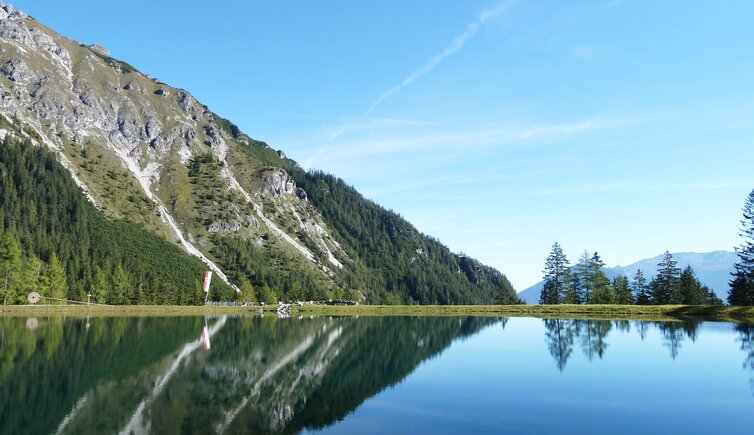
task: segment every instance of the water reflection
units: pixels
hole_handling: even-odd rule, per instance
[[[631,330],[631,322],[625,320],[609,321],[611,320],[543,319],[546,331],[545,340],[558,369],[563,371],[571,355],[576,339],[580,342],[583,353],[590,362],[596,358],[602,359],[608,347],[607,337],[613,328],[627,335]],[[663,345],[668,348],[671,358],[675,359],[678,355],[685,339],[695,341],[701,322],[695,321],[650,322],[645,321],[634,321],[634,328],[639,336],[643,341],[651,327],[657,328],[661,333],[663,340]]]
[[[210,318],[92,318],[88,329],[83,319],[39,318],[36,330],[26,328],[26,318],[0,318],[0,433],[179,433],[187,431],[199,433],[246,433],[297,432],[305,428],[323,428],[345,417],[364,401],[388,387],[399,383],[423,361],[438,354],[457,338],[468,337],[501,319],[487,318],[338,318],[280,319],[274,317]]]
[[[753,396],[754,394],[754,325],[750,324],[738,324],[735,329],[739,332],[739,340],[741,344],[741,350],[746,354],[746,358],[743,367],[752,373],[752,378],[750,379],[750,383]]]
[[[404,381],[421,363],[440,354],[456,340],[472,336],[493,323],[505,328],[510,319],[482,318],[420,318],[398,317],[338,318],[214,317],[62,319],[64,318],[0,318],[0,433],[213,433],[249,433],[290,432],[326,428],[342,420],[369,399]],[[675,359],[696,341],[701,322],[668,322],[543,319],[546,350],[539,343],[526,347],[525,352],[542,352],[551,356],[562,379],[567,375],[566,365],[578,354],[579,364],[593,364],[626,347],[621,337],[632,335],[642,338],[631,346],[665,348],[661,353]],[[751,387],[754,392],[754,325],[712,324],[725,334],[735,333],[745,355],[744,368],[752,374]],[[493,376],[505,377],[504,368]],[[512,333],[498,330],[504,338]],[[523,350],[515,348],[507,356]]]

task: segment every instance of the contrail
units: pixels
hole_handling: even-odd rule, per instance
[[[476,34],[485,22],[503,12],[508,7],[508,2],[504,1],[499,3],[495,6],[482,12],[475,20],[468,24],[465,31],[454,39],[449,46],[433,57],[426,62],[419,68],[406,77],[401,83],[391,88],[379,96],[366,111],[363,116],[369,116],[375,109],[379,105],[387,98],[409,85],[419,78],[429,73],[438,65],[463,48],[466,43]]]

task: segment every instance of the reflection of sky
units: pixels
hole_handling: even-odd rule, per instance
[[[424,362],[402,383],[371,398],[343,421],[328,430],[339,433],[482,433],[486,432],[563,433],[749,433],[754,425],[754,400],[749,382],[753,374],[741,368],[746,355],[741,351],[737,333],[730,325],[706,323],[698,328],[694,342],[684,334],[677,357],[673,359],[662,332],[652,324],[642,342],[633,321],[630,332],[619,331],[614,325],[605,339],[608,345],[601,360],[596,354],[590,362],[586,356],[579,336],[575,338],[571,355],[563,371],[559,371],[545,341],[545,329],[542,319],[511,318],[505,328],[495,325],[466,340],[456,342],[438,357]]]

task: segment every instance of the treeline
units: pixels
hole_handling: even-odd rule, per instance
[[[752,190],[748,196],[743,209],[743,219],[741,222],[741,235],[744,239],[744,242],[741,246],[734,248],[739,257],[739,261],[735,265],[735,270],[731,281],[728,296],[728,301],[730,305],[754,306],[754,190]]]
[[[326,173],[315,171],[306,172],[296,165],[286,167],[298,186],[305,190],[311,203],[318,209],[348,256],[343,269],[336,271],[336,280],[340,286],[362,292],[370,303],[403,304],[463,304],[520,303],[516,293],[505,275],[496,270],[462,254],[455,254],[437,240],[421,233],[405,219],[367,199],[341,179]]]
[[[200,281],[206,268],[199,260],[187,254],[174,244],[150,232],[140,225],[127,221],[110,219],[88,202],[67,171],[48,150],[15,140],[5,140],[0,147],[0,304],[24,303],[29,292],[37,290],[42,296],[71,300],[86,301],[89,293],[93,302],[112,304],[193,304],[203,302]],[[232,289],[220,280],[213,280],[211,294],[215,299],[235,297]]]
[[[614,329],[627,333],[631,330],[632,325],[643,342],[651,328],[658,330],[662,338],[662,343],[668,350],[671,358],[676,359],[685,339],[696,341],[698,331],[703,322],[694,320],[653,322],[647,321],[555,319],[542,319],[546,330],[545,337],[549,352],[554,359],[559,370],[563,371],[576,345],[580,346],[585,357],[590,361],[596,357],[603,358],[609,346],[607,339],[610,332]],[[754,372],[754,326],[743,323],[734,325],[739,334],[738,341],[741,345],[741,350],[746,353],[746,361],[744,366]]]
[[[232,281],[238,285],[241,293],[238,299],[242,302],[256,302],[275,303],[279,300],[316,300],[339,299],[357,300],[356,294],[335,285],[320,272],[306,264],[302,264],[302,259],[286,257],[282,253],[260,247],[254,242],[238,237],[214,237],[212,253]]]
[[[643,272],[639,269],[633,277],[618,276],[610,280],[602,269],[605,264],[596,252],[591,255],[585,251],[578,263],[572,267],[559,244],[555,242],[545,263],[544,276],[544,284],[540,294],[540,304],[620,304],[655,305],[677,304],[692,305],[722,305],[723,301],[708,287],[700,282],[691,266],[681,270],[670,253],[666,251],[661,262],[657,266],[656,276],[648,282]]]

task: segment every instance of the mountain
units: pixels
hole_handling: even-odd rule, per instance
[[[64,197],[72,204],[81,203],[71,195],[80,195],[92,210],[81,212],[91,221],[97,213],[108,222],[136,224],[141,242],[153,237],[177,246],[217,273],[210,294],[213,299],[235,298],[230,288],[252,292],[241,297],[279,297],[306,299],[355,297],[370,303],[491,303],[500,288],[515,300],[515,292],[503,274],[468,257],[456,255],[438,241],[423,234],[397,214],[366,199],[341,179],[317,171],[307,172],[283,153],[247,135],[229,120],[220,117],[186,91],[164,83],[111,56],[104,47],[76,42],[55,32],[24,13],[0,1],[0,144],[14,143],[5,163],[7,171],[22,171],[26,176],[6,179],[7,189],[16,190],[22,178],[27,184],[24,190],[39,212],[58,221],[82,219],[80,215],[65,216],[56,202],[57,212],[49,214],[42,197],[36,194],[34,167],[18,167],[29,155],[24,146],[46,150],[37,157],[47,160],[48,153],[80,190]],[[98,245],[73,239],[69,245],[52,243],[37,221],[24,219],[25,204],[7,210],[2,203],[3,229],[11,239],[21,240],[23,258],[40,258],[43,272],[50,269],[54,252],[66,271],[67,297],[78,298],[94,289],[96,267],[109,276],[118,272],[150,298],[142,299],[131,288],[126,298],[133,302],[168,300],[196,303],[196,285],[184,278],[176,291],[186,294],[153,296],[167,275],[159,261],[142,252],[140,259],[129,256],[138,246],[115,248],[114,258],[88,259]],[[106,242],[117,246],[115,235]],[[67,226],[84,228],[79,221]]]
[[[687,252],[681,253],[672,253],[673,258],[678,262],[678,268],[684,268],[690,265],[694,270],[699,280],[713,290],[723,300],[727,300],[728,283],[738,257],[734,252],[724,251],[712,251],[714,252],[702,253]],[[656,274],[657,265],[662,259],[662,255],[638,261],[625,267],[619,266],[611,268],[602,268],[606,275],[611,279],[617,276],[623,275],[631,278],[640,268],[649,282]],[[537,304],[544,281],[540,282],[518,293],[518,297],[530,304]]]

